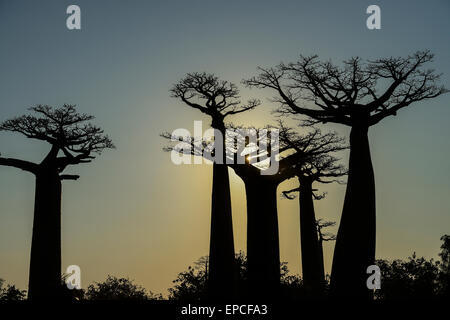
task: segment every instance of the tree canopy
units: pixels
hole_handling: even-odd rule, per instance
[[[227,116],[244,112],[252,109],[259,105],[260,101],[256,99],[249,100],[247,104],[242,104],[240,100],[239,90],[235,84],[227,81],[221,80],[213,74],[196,72],[189,73],[171,88],[170,92],[172,97],[180,99],[189,106],[199,110],[203,113],[213,117],[219,117],[223,118]]]
[[[449,91],[439,84],[440,76],[432,69],[425,69],[425,65],[433,60],[433,55],[429,50],[417,52],[406,57],[391,57],[365,61],[358,57],[354,57],[344,61],[342,66],[338,66],[329,61],[320,61],[317,55],[307,56],[301,55],[298,61],[286,64],[282,63],[274,68],[259,68],[260,74],[243,82],[250,87],[269,88],[277,92],[274,100],[280,104],[279,113],[284,114],[303,114],[319,122],[333,122],[351,126],[363,120],[367,126],[376,124],[384,118],[391,115],[396,115],[397,111],[415,102],[436,97]]]
[[[36,115],[24,115],[7,120],[0,124],[0,131],[6,131],[19,133],[30,139],[40,140],[49,143],[52,147],[51,151],[41,164],[45,164],[45,160],[51,161],[57,168],[59,172],[63,172],[67,166],[90,162],[95,158],[95,154],[100,154],[105,149],[115,147],[110,138],[106,135],[102,129],[89,122],[95,117],[82,113],[78,113],[74,105],[65,104],[64,106],[57,108],[46,105],[38,105],[28,109]],[[40,164],[33,163],[28,161],[17,159],[0,157],[0,165],[16,167],[37,174]],[[71,175],[61,175],[61,179],[77,179],[79,176]],[[61,156],[57,155],[62,152]]]

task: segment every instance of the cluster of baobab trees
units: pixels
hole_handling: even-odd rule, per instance
[[[236,273],[229,179],[229,166],[245,183],[247,206],[247,248],[249,291],[252,297],[276,298],[280,279],[279,234],[277,212],[277,188],[286,179],[297,178],[300,187],[283,192],[288,198],[294,192],[299,192],[303,280],[313,294],[323,294],[324,284],[322,241],[331,239],[320,230],[330,224],[316,221],[313,200],[318,198],[313,185],[317,183],[331,183],[348,174],[346,195],[335,246],[331,276],[331,294],[335,296],[372,296],[366,286],[366,267],[375,263],[375,189],[368,137],[368,128],[412,103],[436,97],[448,91],[439,83],[439,75],[424,67],[434,56],[428,51],[422,51],[403,58],[388,58],[365,62],[358,58],[347,59],[341,67],[319,60],[317,56],[303,57],[296,62],[260,70],[258,75],[242,82],[247,86],[273,91],[278,113],[284,117],[305,115],[301,130],[290,128],[279,122],[279,156],[269,155],[269,161],[276,161],[279,169],[274,175],[262,175],[264,167],[258,165],[259,155],[242,163],[222,161],[213,162],[213,173],[208,288],[209,296],[214,299],[228,298],[236,296]],[[63,180],[77,180],[80,176],[63,173],[70,166],[88,163],[104,150],[114,148],[112,141],[101,129],[91,123],[92,116],[78,113],[74,105],[55,107],[38,105],[30,109],[34,114],[20,116],[0,123],[0,131],[20,133],[27,138],[49,143],[50,150],[40,163],[0,156],[0,165],[17,168],[33,174],[36,181],[28,294],[29,299],[56,299],[61,296],[61,197]],[[231,124],[226,122],[226,118],[257,108],[261,102],[252,99],[246,104],[241,104],[237,86],[208,73],[193,73],[187,75],[171,89],[172,96],[210,117],[212,127],[224,137]],[[332,132],[322,132],[316,125],[330,122],[350,126],[350,157],[348,168],[340,164],[335,153],[348,148],[343,138]],[[222,147],[222,156],[238,157],[241,150],[234,145],[217,144],[213,141],[213,153]],[[195,137],[177,137],[193,146],[187,152],[197,156]],[[171,151],[186,152],[170,146]],[[162,134],[167,138],[174,138],[169,134]]]
[[[39,105],[29,108],[35,115],[23,115],[0,123],[0,131],[8,131],[22,134],[27,138],[43,141],[50,145],[50,151],[39,164],[20,159],[0,157],[0,165],[14,167],[35,175],[35,199],[29,277],[28,298],[32,300],[59,299],[62,295],[61,258],[61,208],[62,180],[77,180],[80,176],[64,174],[64,170],[70,166],[91,162],[95,158],[95,154],[100,154],[104,149],[115,148],[108,136],[104,134],[102,129],[90,123],[94,116],[78,113],[74,105],[66,105],[56,108],[45,105]]]
[[[249,291],[252,297],[277,298],[280,277],[279,235],[277,213],[277,188],[281,182],[291,178],[298,178],[299,188],[283,192],[287,195],[299,191],[301,244],[303,280],[313,294],[322,295],[324,291],[323,255],[321,242],[328,239],[317,229],[328,225],[316,221],[313,199],[317,198],[313,184],[335,181],[348,174],[344,204],[337,234],[330,280],[330,295],[334,297],[372,297],[372,293],[367,287],[367,267],[375,263],[375,187],[368,135],[369,128],[389,116],[395,116],[399,110],[416,102],[434,98],[448,91],[439,84],[440,75],[424,67],[433,60],[433,55],[427,49],[405,57],[391,57],[365,61],[359,58],[352,58],[339,65],[322,61],[316,56],[302,56],[294,63],[283,63],[271,68],[259,68],[256,76],[242,81],[248,87],[273,91],[273,100],[277,105],[275,112],[285,118],[303,116],[299,130],[287,127],[280,121],[278,125],[280,142],[279,157],[270,157],[270,161],[278,161],[279,171],[272,175],[261,175],[262,167],[246,158],[245,163],[228,162],[221,158],[213,162],[213,172],[208,286],[209,296],[213,299],[229,298],[236,294],[232,218],[228,166],[244,181],[247,204],[247,248]],[[257,108],[261,102],[252,99],[246,104],[241,103],[237,86],[212,74],[202,73],[189,73],[171,88],[171,96],[211,118],[211,127],[223,137],[231,125],[225,121],[230,117]],[[195,137],[175,137],[166,132],[161,136],[189,144],[192,148],[167,147],[167,151],[203,155],[196,148]],[[317,126],[326,127],[326,123],[336,123],[350,127],[349,147],[335,132],[323,133]],[[348,169],[337,160],[335,152],[350,148]],[[227,148],[221,152],[223,158],[239,149],[213,142],[214,148]]]

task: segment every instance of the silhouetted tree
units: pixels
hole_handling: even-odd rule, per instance
[[[340,160],[331,154],[343,150],[347,148],[342,138],[338,137],[336,133],[321,134],[320,129],[315,129],[310,134],[308,138],[311,150],[313,150],[302,165],[298,166],[295,174],[299,183],[299,187],[283,192],[284,196],[293,200],[292,192],[299,192],[301,250],[303,279],[306,288],[310,290],[312,295],[323,295],[325,288],[325,276],[323,263],[322,238],[317,237],[321,235],[316,220],[313,200],[321,200],[325,195],[316,194],[317,189],[312,188],[314,183],[324,183],[341,182],[337,179],[347,174],[345,168],[337,162]],[[280,138],[285,144],[290,145],[299,152],[303,152],[303,143],[298,144],[297,141],[302,141],[297,133],[290,129],[285,128],[280,135]]]
[[[323,243],[325,241],[335,241],[337,237],[333,234],[328,232],[324,232],[321,230],[328,227],[332,227],[336,225],[336,222],[326,221],[321,220],[323,219],[317,219],[316,222],[317,231],[319,239],[320,261],[320,267],[322,271],[323,269],[323,274],[325,274],[324,267]]]
[[[285,127],[280,121],[279,126],[280,147],[276,150],[271,150],[271,145],[265,150],[258,145],[255,152],[246,157],[246,164],[240,164],[236,161],[229,165],[244,182],[246,190],[247,210],[247,248],[249,285],[253,295],[278,297],[280,278],[279,236],[277,210],[277,187],[284,181],[296,176],[300,179],[321,180],[325,181],[325,177],[338,176],[338,170],[343,170],[327,157],[328,153],[343,149],[342,140],[333,133],[323,134],[316,128],[309,132],[302,135],[294,133],[292,129]],[[306,227],[302,234],[304,246],[310,246],[315,236],[315,251],[304,249],[304,261],[316,267],[310,269],[311,273],[317,273],[318,260],[317,236],[314,223],[315,219],[313,210],[312,219],[309,230],[307,222],[303,221],[302,226]],[[307,197],[301,202],[303,217],[310,218],[313,208],[307,204],[312,201],[312,192],[310,190],[308,202]],[[262,174],[268,161],[270,166],[273,162],[277,162],[278,170],[275,174],[266,175]],[[268,138],[272,132],[262,133],[262,138]],[[260,161],[263,152],[267,153],[267,159]],[[315,169],[309,164],[315,159]],[[234,148],[234,156],[241,150]],[[305,235],[311,235],[310,239]],[[311,274],[307,272],[308,278]],[[305,193],[301,195],[302,199]]]
[[[380,268],[381,272],[381,289],[375,291],[375,298],[380,299],[390,300],[399,299],[437,298],[438,293],[438,286],[439,264],[432,259],[428,260],[422,257],[417,259],[415,252],[407,261],[395,260],[391,262],[384,260],[377,260],[376,263]]]
[[[448,288],[450,276],[449,269],[450,236],[445,235],[440,238],[443,243],[439,255],[441,259],[437,261],[433,259],[418,258],[415,253],[405,261],[398,259],[392,261],[377,259],[376,264],[381,268],[381,289],[375,291],[375,295],[376,299],[390,300],[421,299],[441,299],[444,301],[448,300]]]
[[[400,109],[419,101],[434,98],[446,92],[445,88],[438,85],[439,77],[433,70],[422,69],[434,56],[428,51],[419,52],[405,58],[383,58],[365,63],[359,58],[353,58],[344,62],[344,68],[337,67],[330,62],[320,62],[316,56],[302,57],[295,63],[281,64],[276,68],[262,69],[259,75],[244,82],[249,86],[273,89],[276,93],[276,99],[281,105],[279,112],[283,114],[302,114],[308,116],[312,122],[331,122],[351,126],[349,173],[344,205],[338,232],[333,261],[331,280],[331,289],[334,294],[342,296],[370,297],[371,293],[366,286],[366,268],[373,264],[375,259],[375,185],[368,138],[368,128],[390,115],[396,115]]]
[[[293,157],[279,161],[279,168],[275,174],[267,175],[262,174],[263,168],[258,166],[259,159],[258,154],[272,151],[269,141],[267,150],[260,150],[260,136],[254,131],[257,136],[253,140],[254,155],[245,155],[243,164],[239,164],[238,157],[240,149],[238,145],[243,145],[245,149],[250,147],[250,137],[246,136],[243,129],[242,134],[237,137],[235,145],[227,146],[227,152],[232,154],[234,160],[229,165],[242,180],[245,186],[247,210],[247,273],[249,294],[254,297],[275,298],[279,296],[280,274],[279,235],[276,196],[276,191],[279,184],[290,177],[285,170],[293,164]],[[270,166],[272,161],[278,161],[269,154]],[[255,128],[245,128],[249,131]],[[266,136],[262,139],[270,138]]]
[[[271,145],[274,139],[271,135],[276,133],[268,127],[258,132],[255,128],[229,127],[226,133],[230,139],[226,139],[226,151],[227,163],[243,181],[246,189],[247,215],[247,244],[249,289],[252,296],[258,296],[266,298],[279,298],[280,272],[279,237],[277,207],[277,187],[281,182],[296,176],[298,169],[309,157],[326,152],[337,139],[335,135],[322,134],[317,130],[301,136],[297,136],[291,143],[281,140],[279,146]],[[170,147],[165,149],[200,156],[205,154],[204,149],[214,157],[214,144],[201,138],[179,136],[171,138],[185,143],[180,146]],[[275,162],[278,170],[269,174],[263,174],[268,168],[273,167]],[[163,137],[170,138],[171,134],[163,134]],[[241,160],[244,153],[249,153]],[[289,129],[281,127],[281,131]]]
[[[211,208],[211,223],[209,265],[209,274],[208,278],[210,297],[216,299],[233,296],[235,280],[234,249],[231,204],[231,199],[229,185],[229,174],[223,158],[222,161],[214,161],[213,168],[212,199]],[[232,83],[220,80],[214,74],[200,73],[189,73],[171,88],[172,97],[177,98],[189,106],[202,112],[211,118],[211,127],[218,131],[223,138],[225,134],[225,125],[224,121],[227,116],[238,114],[253,109],[260,103],[256,100],[250,100],[247,105],[242,105],[239,99],[239,89]],[[217,141],[224,140],[217,137]],[[220,148],[225,148],[222,143]]]
[[[103,301],[110,300],[134,301],[155,300],[162,300],[161,294],[155,294],[146,290],[146,289],[139,285],[134,284],[133,281],[127,278],[119,278],[109,275],[104,282],[96,282],[88,286],[86,293],[86,299],[89,300]]]
[[[115,148],[108,136],[103,134],[103,130],[86,122],[92,120],[93,116],[77,113],[74,105],[65,105],[59,109],[44,105],[39,105],[29,109],[38,115],[25,115],[0,123],[0,131],[5,131],[21,133],[28,138],[48,142],[51,146],[51,150],[40,163],[35,163],[17,159],[0,157],[0,165],[15,167],[34,174],[36,178],[35,201],[28,292],[29,299],[56,298],[60,295],[61,273],[61,181],[66,180],[77,180],[80,176],[64,174],[63,172],[68,166],[91,162],[94,158],[95,153],[100,154],[105,148]]]
[[[209,260],[208,256],[204,256],[199,259],[195,262],[193,267],[189,266],[187,270],[182,272],[178,274],[177,278],[173,281],[174,287],[169,289],[169,300],[190,301],[194,301],[205,300],[207,297],[207,290],[208,266]]]

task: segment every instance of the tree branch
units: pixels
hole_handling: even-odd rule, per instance
[[[24,171],[30,172],[34,174],[36,174],[38,169],[38,165],[34,163],[18,159],[10,158],[6,158],[0,157],[0,165],[13,167],[18,168]]]
[[[77,180],[81,177],[78,175],[74,175],[64,174],[59,176],[61,180]]]

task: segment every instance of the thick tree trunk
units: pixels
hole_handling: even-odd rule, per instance
[[[245,181],[247,204],[247,255],[248,269],[249,291],[251,298],[263,298],[274,299],[278,296],[280,280],[280,267],[279,236],[277,210],[277,184],[266,180],[264,177],[258,177],[249,181]]]
[[[36,175],[35,203],[30,264],[28,297],[32,300],[55,299],[59,297],[61,285],[61,182],[58,173],[50,171],[51,172],[41,172]]]
[[[208,293],[210,298],[214,300],[221,300],[233,297],[235,293],[236,278],[235,257],[233,232],[231,202],[228,167],[224,164],[213,163],[213,170],[212,198],[211,221],[210,248],[209,260]]]
[[[308,290],[310,290],[313,295],[319,295],[323,292],[324,276],[323,267],[321,266],[319,242],[318,240],[313,199],[312,183],[309,179],[303,178],[299,178],[300,186],[300,195],[299,199],[300,205],[300,224],[301,250],[303,277],[304,283]]]
[[[366,273],[367,267],[375,263],[375,229],[376,225],[375,210],[375,185],[368,138],[368,127],[353,126],[351,130],[350,137],[350,153],[349,170],[347,186],[343,209],[336,242],[333,261],[331,279],[331,293],[336,296],[341,297],[351,296],[361,298],[372,298],[372,292],[367,288],[366,281],[368,277]]]

